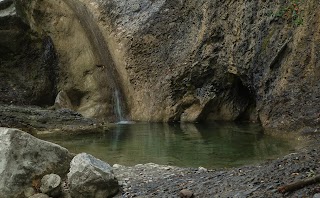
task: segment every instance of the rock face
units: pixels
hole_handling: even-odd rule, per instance
[[[31,30],[28,25],[23,22],[16,12],[15,6],[13,0],[2,0],[0,3],[0,54],[0,87],[1,91],[0,103],[23,105],[52,105],[55,97],[55,87],[57,68],[57,60],[52,41],[50,38],[44,35],[42,36]]]
[[[15,198],[23,195],[25,189],[31,186],[34,181],[47,173],[55,173],[61,175],[66,175],[69,167],[69,164],[72,158],[71,154],[65,149],[55,144],[40,140],[26,133],[16,129],[0,128],[0,197]]]
[[[14,127],[33,134],[42,133],[59,133],[63,134],[88,133],[92,133],[103,132],[104,130],[95,119],[85,118],[78,113],[67,109],[61,109],[54,111],[41,108],[37,107],[24,107],[12,105],[0,105],[0,126],[7,127]]]
[[[113,171],[111,166],[102,161],[95,158],[91,155],[85,153],[81,153],[74,157],[70,165],[70,171],[68,174],[68,180],[70,191],[71,197],[87,198],[85,197],[103,198],[108,197],[117,193],[119,188],[118,183],[114,176]]]
[[[66,91],[74,108],[85,116],[112,119],[112,107],[115,103],[111,87],[116,86],[124,95],[121,100],[133,120],[154,121],[199,121],[222,120],[243,120],[260,121],[265,128],[295,130],[310,126],[312,131],[319,128],[320,88],[318,81],[320,77],[318,48],[319,32],[319,15],[316,11],[319,6],[318,0],[292,2],[276,1],[258,1],[242,0],[233,2],[216,0],[185,0],[163,1],[133,0],[129,3],[118,0],[103,1],[99,0],[29,1],[16,0],[17,9],[25,22],[29,24],[32,30],[48,34],[52,39],[59,56],[60,64],[60,76],[57,88]],[[100,34],[94,34],[88,30],[92,25]],[[101,51],[106,51],[107,60],[101,59]],[[281,10],[288,7],[287,13],[281,14]],[[118,81],[110,81],[110,75]]]

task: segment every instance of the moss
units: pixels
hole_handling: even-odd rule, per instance
[[[267,48],[270,42],[270,40],[274,34],[275,30],[274,29],[263,39],[262,44],[262,51],[266,51]]]

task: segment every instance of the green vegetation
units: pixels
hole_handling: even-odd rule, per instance
[[[294,24],[296,26],[302,25],[303,24],[303,20],[301,14],[302,10],[300,9],[303,2],[303,0],[286,0],[285,4],[281,6],[279,10],[275,13],[275,17],[284,19],[285,20],[290,23]]]

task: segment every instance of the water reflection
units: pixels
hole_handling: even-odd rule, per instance
[[[127,165],[152,162],[160,164],[167,164],[188,167],[197,167],[202,166],[210,168],[226,167],[230,167],[253,163],[288,153],[290,148],[289,142],[269,136],[263,135],[261,127],[255,124],[218,123],[204,124],[171,124],[138,123],[130,125],[119,125],[111,131],[104,134],[69,137],[70,138],[55,137],[47,138],[47,140],[57,143],[76,153],[83,152],[89,153],[111,164],[116,163]]]

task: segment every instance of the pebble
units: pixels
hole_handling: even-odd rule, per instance
[[[184,198],[193,198],[194,197],[193,192],[187,189],[184,189],[179,192],[179,197]]]
[[[197,172],[199,173],[203,173],[209,171],[207,169],[203,167],[199,167]]]
[[[113,167],[115,169],[121,168],[121,165],[119,164],[114,164]]]

